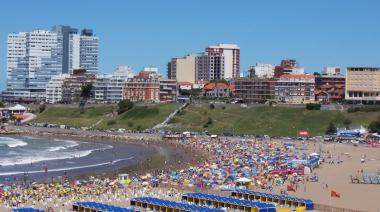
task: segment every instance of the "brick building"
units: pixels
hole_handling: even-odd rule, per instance
[[[128,99],[134,102],[159,102],[160,100],[160,88],[159,79],[156,73],[143,71],[138,74],[139,75],[129,79],[127,81],[124,88],[124,99]]]
[[[241,78],[243,79],[238,79],[233,82],[235,88],[233,97],[241,100],[245,103],[264,103],[269,100],[274,99],[275,95],[275,85],[276,81],[275,80],[252,78],[253,79]]]

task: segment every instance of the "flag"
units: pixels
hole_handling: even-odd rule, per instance
[[[290,185],[287,185],[287,191],[291,191],[295,192],[296,191],[295,188]]]
[[[341,198],[339,197],[341,197],[340,193],[337,192],[332,190],[331,193],[331,197]]]

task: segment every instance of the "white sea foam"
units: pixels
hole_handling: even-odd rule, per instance
[[[0,145],[2,144],[6,145],[11,148],[17,147],[20,146],[25,146],[29,144],[19,139],[8,137],[0,137]]]
[[[38,155],[32,154],[25,155],[21,155],[14,157],[9,157],[1,159],[0,160],[0,165],[3,166],[7,166],[18,165],[27,164],[45,161],[56,160],[69,159],[86,157],[95,151],[104,150],[112,148],[112,146],[108,145],[103,146],[105,147],[95,149],[85,150],[70,152],[59,152],[59,154],[54,153],[61,147],[53,147],[49,148],[49,152],[42,153]]]
[[[57,160],[68,159],[75,158],[79,158],[87,156],[96,150],[83,150],[85,151],[67,152],[61,152],[60,154],[50,153],[44,154],[44,153],[37,155],[30,155],[26,156],[26,155],[0,159],[0,164],[3,166],[19,165],[33,163],[44,161]]]
[[[127,158],[114,160],[112,163],[108,162],[100,163],[96,164],[92,164],[83,166],[70,167],[53,169],[48,169],[48,172],[58,172],[62,171],[75,170],[79,169],[97,167],[102,166],[115,164],[122,161],[130,160],[134,158],[132,155],[131,157]],[[24,174],[24,172],[3,172],[5,173],[0,173],[0,176],[6,176],[13,175]],[[44,170],[38,170],[34,171],[29,171],[28,174],[44,173],[46,171]]]
[[[66,149],[66,147],[62,146],[59,146],[55,147],[51,147],[47,150],[50,152],[53,152]]]

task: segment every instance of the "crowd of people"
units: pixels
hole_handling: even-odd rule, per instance
[[[52,208],[56,211],[67,211],[75,201],[95,201],[123,206],[127,206],[130,199],[139,196],[149,196],[179,200],[182,193],[172,188],[203,191],[210,190],[227,190],[237,188],[262,189],[270,191],[274,188],[286,195],[289,190],[297,190],[309,180],[309,176],[316,177],[313,171],[323,159],[318,159],[316,164],[310,164],[311,153],[316,154],[317,148],[315,143],[298,142],[251,138],[212,138],[205,136],[199,136],[190,138],[183,138],[171,141],[186,148],[197,149],[208,152],[209,157],[197,165],[191,164],[183,164],[183,170],[172,170],[164,167],[159,171],[142,175],[131,175],[125,180],[89,177],[85,180],[73,180],[63,179],[57,182],[47,183],[28,182],[20,184],[14,184],[0,185],[0,204],[6,206],[7,208],[29,206],[46,209]]]

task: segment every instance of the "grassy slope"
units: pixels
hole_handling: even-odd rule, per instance
[[[102,128],[119,128],[136,129],[140,126],[141,129],[145,129],[150,128],[164,121],[167,116],[171,113],[175,111],[179,106],[179,104],[158,104],[160,105],[146,106],[136,106],[132,109],[126,113],[122,114],[115,119],[108,118],[97,127]],[[115,124],[109,125],[106,123],[111,120],[115,120],[116,122]]]
[[[343,121],[348,118],[352,121],[352,126],[367,125],[371,121],[380,116],[380,112],[364,113],[350,113],[335,111],[308,111],[304,109],[296,108],[291,108],[277,107],[273,108],[264,106],[249,108],[242,108],[236,105],[225,105],[226,109],[222,111],[221,106],[217,106],[216,109],[212,110],[205,106],[190,106],[180,115],[176,116],[174,122],[178,127],[179,130],[183,129],[198,131],[207,130],[214,133],[229,132],[242,134],[246,133],[259,134],[278,135],[295,136],[297,129],[309,129],[313,135],[318,135],[323,134],[329,122],[332,121],[339,127],[343,127]],[[213,123],[207,128],[202,127],[207,121],[208,117],[213,118]]]
[[[82,115],[78,107],[48,107],[43,113],[38,115],[34,122],[52,123],[57,124],[62,124],[79,127],[82,126],[88,127],[96,123],[101,120],[100,124],[95,127],[100,128],[122,128],[135,129],[139,126],[143,129],[152,127],[161,122],[180,105],[177,104],[160,104],[145,106],[138,105],[129,111],[118,116],[112,118],[112,111],[118,106],[102,105],[90,107],[86,107],[85,111]],[[111,120],[115,120],[115,124],[110,125],[106,124]],[[133,125],[128,126],[128,122],[134,123]]]
[[[93,124],[102,119],[104,115],[112,113],[114,106],[102,105],[103,106],[86,107],[85,112],[81,114],[78,107],[49,107],[42,113],[38,115],[34,122],[62,124],[78,127],[81,126],[85,126],[87,127]]]

